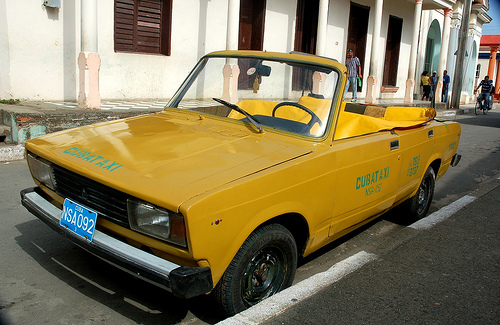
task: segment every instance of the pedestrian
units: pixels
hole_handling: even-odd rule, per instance
[[[422,100],[430,100],[430,94],[431,88],[430,83],[430,79],[428,75],[428,71],[423,71],[421,79],[421,83],[423,87],[423,91]]]
[[[348,49],[347,54],[346,66],[348,71],[348,81],[346,87],[345,94],[349,88],[349,85],[351,85],[353,93],[352,102],[357,102],[357,97],[358,77],[362,79],[361,66],[360,59],[356,57],[352,49]]]
[[[448,98],[448,95],[449,85],[451,81],[450,77],[447,73],[447,70],[444,70],[443,77],[443,85],[442,98],[442,102],[446,103]]]
[[[432,99],[435,95],[435,91],[437,82],[437,78],[436,76],[437,72],[435,71],[433,71],[432,76],[430,78],[430,83],[431,89],[430,96]]]

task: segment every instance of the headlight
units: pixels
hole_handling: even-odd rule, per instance
[[[56,188],[56,184],[51,166],[49,162],[37,157],[30,153],[27,154],[28,159],[29,167],[34,178],[44,185],[53,190],[57,189]]]
[[[131,229],[151,236],[160,239],[185,247],[187,246],[186,239],[186,234],[184,221],[184,217],[180,214],[157,207],[151,204],[135,200],[129,199],[127,202],[128,212],[128,216]]]

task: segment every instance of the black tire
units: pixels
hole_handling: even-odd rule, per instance
[[[225,313],[231,316],[254,305],[268,297],[288,287],[292,284],[295,275],[297,264],[297,247],[293,235],[283,226],[276,224],[272,224],[256,230],[245,241],[235,256],[214,290],[215,297]]]
[[[405,218],[408,222],[412,222],[421,219],[426,216],[431,204],[434,191],[436,177],[433,168],[429,166],[424,176],[417,192],[414,196],[404,203]]]
[[[480,101],[476,101],[475,110],[475,114],[478,115],[480,110],[481,110],[481,103]]]

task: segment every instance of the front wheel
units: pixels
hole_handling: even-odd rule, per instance
[[[254,305],[274,294],[288,287],[292,284],[295,275],[297,264],[297,248],[295,240],[289,230],[279,224],[272,224],[256,230],[247,239],[243,244],[232,261],[214,290],[215,297],[226,314],[233,315]]]

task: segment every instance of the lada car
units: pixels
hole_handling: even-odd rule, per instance
[[[91,125],[49,134],[26,142],[27,161],[37,187],[21,191],[22,203],[32,213],[74,243],[121,269],[170,291],[178,297],[186,298],[212,293],[227,314],[234,314],[251,306],[293,284],[298,258],[304,257],[402,203],[401,218],[420,218],[426,215],[433,195],[435,181],[444,175],[450,165],[456,164],[460,130],[459,123],[435,120],[435,109],[414,107],[383,107],[343,102],[347,73],[345,66],[332,59],[304,54],[243,51],[222,51],[205,55],[190,73],[162,112]]]

